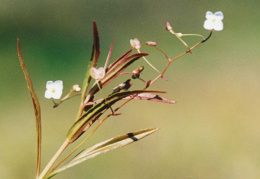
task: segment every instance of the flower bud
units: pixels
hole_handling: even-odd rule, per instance
[[[75,84],[75,86],[74,84],[72,88],[74,92],[79,92],[81,89],[78,84]]]
[[[149,41],[148,41],[145,43],[149,46],[156,46],[157,44],[157,42]]]
[[[136,38],[132,39],[130,41],[131,46],[135,49],[138,50],[141,48],[141,44],[139,40]]]
[[[174,33],[180,37],[182,37],[183,34],[181,33]]]
[[[171,31],[172,29],[172,28],[169,22],[166,22],[166,30]]]

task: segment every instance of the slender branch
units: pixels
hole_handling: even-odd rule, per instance
[[[206,42],[211,36],[213,32],[213,30],[211,30],[209,36],[205,39],[202,41],[200,42],[202,43]]]
[[[155,68],[144,56],[142,57],[146,62],[146,63],[152,67],[152,68],[160,74],[160,72],[157,68],[156,70],[156,66]],[[139,52],[137,53],[141,53],[141,51],[140,50],[136,50]]]
[[[170,32],[178,38],[188,49],[190,52],[190,48],[184,40],[177,34],[172,30],[174,29],[171,29]]]
[[[166,53],[156,46],[153,46],[162,53],[164,54],[168,61],[170,61],[170,59]]]
[[[199,34],[182,34],[182,38],[184,36],[195,36],[202,37],[204,40],[204,36],[203,36]]]
[[[76,96],[80,96],[82,94],[76,94],[72,95],[69,95],[71,96],[67,95],[58,102],[56,103],[55,101],[54,104],[53,108],[56,108],[57,107],[62,103],[68,99],[69,99]]]
[[[166,56],[166,57],[168,60],[168,62],[161,74],[156,77],[151,81],[149,85],[144,88],[145,89],[147,89],[149,87],[159,79],[163,77],[164,73],[165,73],[172,62],[187,54],[188,53],[189,53],[198,46],[203,43],[211,37],[213,31],[211,31],[208,37],[204,40],[199,42],[190,48],[185,52],[184,52],[177,56],[169,60],[168,58],[170,57]],[[118,110],[129,102],[137,96],[138,95],[134,95],[130,98],[117,108],[116,107],[115,111],[119,111]],[[163,52],[165,55],[167,54]]]

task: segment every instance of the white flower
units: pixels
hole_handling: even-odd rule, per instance
[[[105,69],[102,67],[101,67],[97,69],[94,67],[93,66],[90,70],[90,73],[91,77],[95,79],[95,80],[99,80],[103,78],[104,78],[105,74]]]
[[[223,24],[222,20],[224,19],[224,16],[222,12],[220,11],[214,13],[214,15],[211,11],[207,11],[206,14],[206,19],[204,23],[204,28],[208,30],[213,30],[213,29],[217,31],[219,31],[223,30]]]
[[[139,50],[141,48],[141,44],[139,40],[136,38],[132,39],[130,39],[130,43],[133,48],[137,50]]]
[[[62,95],[63,85],[63,81],[59,80],[58,80],[54,82],[52,81],[47,81],[46,85],[45,98],[49,99],[51,98],[56,99],[60,99],[61,95]]]

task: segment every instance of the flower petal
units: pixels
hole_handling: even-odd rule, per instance
[[[95,67],[91,67],[89,72],[92,78],[96,79],[96,77],[97,69]]]
[[[216,12],[215,11],[214,15],[216,19],[216,20],[220,20],[220,21],[224,19],[224,16],[222,12],[220,11]]]
[[[63,88],[63,81],[59,80],[58,80],[54,82],[54,88],[57,90],[62,90]]]
[[[214,17],[213,13],[211,11],[207,11],[206,14],[206,19],[213,19]]]
[[[213,20],[205,20],[203,27],[207,30],[212,30],[214,26],[213,22],[211,21]]]
[[[49,99],[52,98],[53,93],[52,92],[51,90],[46,90],[45,93],[45,98]]]
[[[62,94],[62,91],[60,90],[61,91],[57,90],[52,94],[52,98],[55,99],[60,99]]]
[[[102,79],[105,75],[105,69],[102,67],[101,67],[97,69],[97,73],[98,79]]]
[[[46,85],[46,89],[52,89],[53,87],[53,81],[47,81]]]
[[[223,30],[223,22],[221,21],[216,21],[214,24],[214,30],[219,31]]]

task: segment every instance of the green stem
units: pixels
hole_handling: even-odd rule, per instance
[[[182,36],[195,36],[202,37],[204,40],[204,36],[203,36],[199,34],[182,34]]]
[[[67,97],[62,99],[58,102],[56,103],[53,99],[54,107],[54,108],[58,107],[60,104],[68,99],[72,98],[73,97],[81,95],[82,94],[76,94],[68,96]]]
[[[170,32],[178,38],[190,51],[190,48],[184,40],[171,29]]]
[[[70,143],[66,140],[61,146],[54,156],[53,157],[46,166],[42,172],[39,177],[39,179],[43,179],[44,177],[53,165],[58,158],[67,147],[69,144]]]
[[[92,132],[88,135],[86,139],[85,139],[75,148],[65,157],[54,167],[53,168],[47,178],[52,175],[53,171],[54,173],[55,171],[60,165],[62,163],[68,158],[76,151],[85,143],[86,143],[86,142],[97,130],[106,119],[112,115],[108,115],[103,119],[102,119]]]

